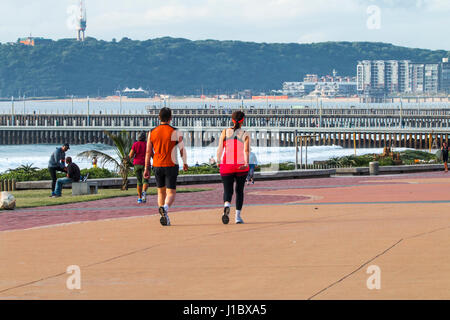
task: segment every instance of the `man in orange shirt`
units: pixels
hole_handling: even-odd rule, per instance
[[[153,167],[156,183],[158,190],[158,200],[159,212],[161,216],[160,223],[164,226],[170,226],[170,220],[168,214],[169,207],[174,203],[176,194],[176,185],[179,169],[177,153],[178,148],[183,162],[183,170],[186,171],[188,170],[186,151],[184,147],[182,134],[175,128],[170,125],[172,114],[170,109],[165,107],[160,110],[159,117],[161,124],[149,132],[148,136],[146,152],[144,178],[150,178],[150,159],[153,158]]]

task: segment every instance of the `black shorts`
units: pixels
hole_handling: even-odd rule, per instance
[[[176,166],[168,167],[153,167],[157,188],[161,188],[165,187],[169,189],[176,189],[177,179],[177,178],[179,171],[179,167],[177,164]]]

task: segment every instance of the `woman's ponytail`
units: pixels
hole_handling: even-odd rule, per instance
[[[245,115],[244,112],[240,111],[234,111],[232,115],[232,119],[234,126],[231,128],[235,131],[241,128],[242,124],[244,120]]]

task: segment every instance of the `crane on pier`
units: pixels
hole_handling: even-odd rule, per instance
[[[85,39],[85,33],[87,25],[87,20],[86,9],[84,5],[83,0],[80,0],[80,5],[79,9],[80,9],[79,15],[77,18],[77,40],[80,41],[84,41]]]

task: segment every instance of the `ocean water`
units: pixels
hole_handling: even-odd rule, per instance
[[[14,169],[21,165],[30,164],[39,168],[47,168],[49,158],[58,145],[0,145],[0,172],[4,172],[9,169]],[[295,162],[295,147],[252,147],[252,151],[256,154],[259,164],[290,162]],[[320,161],[327,160],[333,157],[340,157],[354,154],[354,149],[347,149],[337,146],[317,146],[315,147],[308,147],[308,163],[311,164],[315,160]],[[99,150],[115,157],[114,149],[110,146],[102,144],[87,144],[85,145],[73,145],[66,155],[72,157],[74,161],[82,168],[91,168],[91,161],[77,157],[79,153],[89,150]],[[193,147],[187,148],[188,162],[190,166],[197,164],[208,163],[211,156],[216,157],[217,147]],[[368,148],[364,149],[356,149],[358,155],[377,153],[382,153],[382,148]],[[395,151],[402,151],[406,148],[396,148]],[[305,152],[303,152],[303,163],[305,163]],[[113,169],[111,165],[105,168]],[[100,168],[102,163],[99,163]]]

